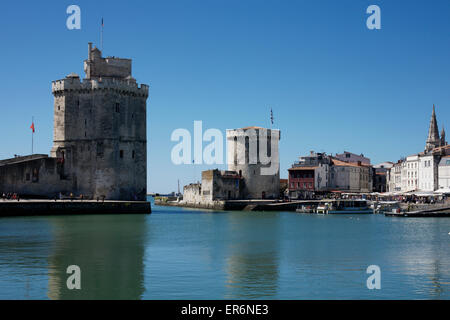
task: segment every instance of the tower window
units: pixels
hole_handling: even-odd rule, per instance
[[[123,158],[124,154],[124,151],[122,150],[120,150],[120,158]]]
[[[60,106],[57,107],[58,111],[60,111]]]
[[[132,153],[132,157],[134,160],[135,156],[135,151],[133,149]]]
[[[116,113],[120,113],[120,103],[116,103],[115,110]]]

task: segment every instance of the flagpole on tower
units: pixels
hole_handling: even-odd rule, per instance
[[[273,111],[271,106],[270,113],[271,127],[271,131],[274,123]]]

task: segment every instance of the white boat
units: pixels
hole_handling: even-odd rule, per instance
[[[315,213],[316,211],[316,207],[312,205],[303,205],[299,207],[296,210],[297,213]]]
[[[316,211],[317,214],[372,214],[374,213],[373,209],[370,209],[366,200],[353,200],[341,199],[339,200],[331,200],[319,205]]]
[[[381,201],[377,203],[376,203],[374,207],[375,213],[398,212],[400,209],[401,211],[400,203],[401,202],[395,201]]]

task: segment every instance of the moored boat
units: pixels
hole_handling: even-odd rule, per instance
[[[316,212],[318,214],[372,214],[374,213],[373,209],[370,209],[366,200],[353,200],[341,199],[339,200],[331,200],[318,206]]]

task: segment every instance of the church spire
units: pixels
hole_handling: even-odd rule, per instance
[[[447,145],[446,139],[446,135],[445,131],[444,126],[442,126],[441,137],[441,146],[443,146]]]
[[[441,142],[441,140],[439,134],[438,126],[436,118],[435,107],[435,105],[433,105],[433,109],[429,127],[428,138],[427,138],[425,151],[430,151],[435,148],[440,146]]]

